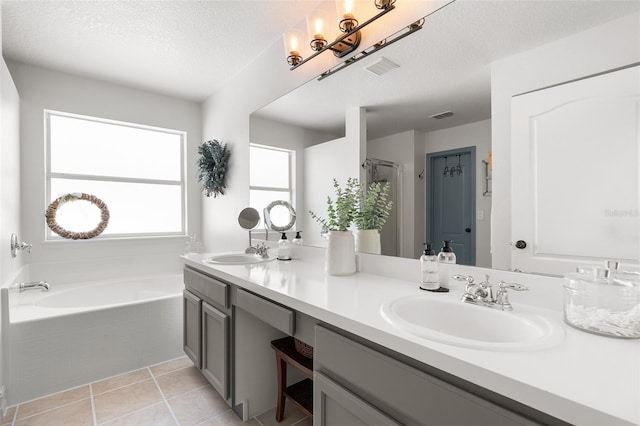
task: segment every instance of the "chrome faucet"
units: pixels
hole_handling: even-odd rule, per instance
[[[495,298],[493,294],[493,287],[489,281],[489,275],[485,275],[485,281],[478,283],[474,283],[474,278],[471,276],[465,276],[457,274],[452,276],[452,278],[459,281],[467,281],[465,292],[461,298],[463,302],[509,311],[514,310],[508,299],[508,289],[519,291],[529,290],[526,286],[516,283],[508,283],[501,280],[498,285],[498,291]]]
[[[50,284],[46,281],[37,281],[33,282],[21,282],[14,285],[18,289],[19,293],[27,290],[38,289],[38,287],[42,291],[49,291],[50,287]]]

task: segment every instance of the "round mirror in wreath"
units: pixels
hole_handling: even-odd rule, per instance
[[[53,232],[66,239],[91,239],[101,234],[107,226],[110,218],[109,210],[104,202],[96,196],[84,193],[70,193],[59,197],[55,200],[47,207],[45,215],[47,225]],[[96,223],[95,227],[91,228]]]
[[[279,232],[284,232],[292,228],[296,220],[296,213],[295,211],[289,202],[282,200],[277,200],[270,203],[264,210],[264,218],[266,226],[270,229]]]

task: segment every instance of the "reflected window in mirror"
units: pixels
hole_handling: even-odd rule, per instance
[[[283,200],[293,204],[295,198],[294,189],[292,184],[293,176],[294,152],[289,150],[275,148],[261,145],[250,144],[250,196],[249,205],[261,212],[269,203],[275,200]]]
[[[45,110],[46,131],[45,146],[48,158],[46,165],[46,206],[62,195],[72,193],[92,194],[106,203],[110,212],[109,224],[98,238],[108,238],[185,235],[185,178],[184,161],[186,132],[53,111]],[[96,225],[96,208],[89,203],[71,203],[58,211],[58,219],[70,225],[69,231],[84,231]],[[61,238],[46,228],[46,240],[57,240]]]

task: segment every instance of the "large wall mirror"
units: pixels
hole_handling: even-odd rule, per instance
[[[440,242],[433,228],[445,228],[466,207],[439,194],[431,185],[442,175],[439,184],[445,194],[462,184],[457,175],[446,176],[445,170],[461,165],[470,174],[468,195],[474,204],[461,220],[461,234],[472,234],[472,254],[468,263],[483,267],[514,268],[509,260],[496,262],[496,253],[513,249],[500,240],[496,227],[502,225],[501,212],[508,207],[492,197],[492,187],[510,188],[511,175],[492,176],[492,163],[510,161],[510,152],[500,158],[490,157],[498,138],[508,139],[501,130],[509,126],[510,110],[496,102],[507,83],[516,88],[519,75],[504,75],[507,67],[494,65],[506,60],[523,68],[537,68],[541,63],[527,64],[536,55],[526,54],[553,44],[555,50],[562,40],[580,39],[581,49],[593,49],[590,30],[617,27],[610,22],[630,17],[637,25],[640,8],[638,1],[603,2],[599,1],[472,1],[456,0],[427,17],[423,28],[414,34],[324,80],[313,80],[251,114],[251,142],[294,150],[297,158],[295,208],[298,213],[298,229],[305,231],[305,243],[315,245],[314,231],[305,228],[309,200],[315,196],[327,198],[313,187],[318,179],[316,169],[310,174],[308,164],[311,156],[318,157],[316,148],[345,137],[347,111],[356,107],[366,111],[366,160],[354,159],[350,167],[362,179],[374,174],[389,180],[395,174],[399,175],[397,189],[398,221],[388,238],[394,239],[395,251],[382,254],[416,258],[428,237],[437,248]],[[571,62],[572,50],[553,52],[555,61],[547,69],[556,85],[574,79],[577,73],[563,72],[562,61]],[[323,159],[325,168],[338,172],[343,155],[334,149],[332,159]],[[392,64],[388,72],[378,75],[367,69],[383,58]],[[590,64],[573,64],[574,69],[584,65],[584,76],[611,70]],[[531,83],[534,89],[542,89],[546,84]],[[438,203],[452,207],[443,210]]]

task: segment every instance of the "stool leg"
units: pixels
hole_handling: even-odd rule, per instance
[[[277,375],[278,395],[277,402],[276,413],[275,417],[277,422],[281,422],[283,420],[285,405],[285,395],[284,391],[286,387],[287,377],[287,367],[286,363],[278,353],[276,357],[277,367]]]

